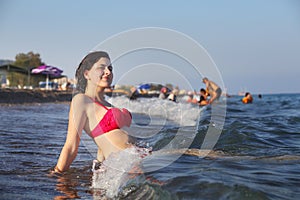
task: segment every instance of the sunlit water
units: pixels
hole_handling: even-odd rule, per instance
[[[0,107],[1,167],[0,171],[1,199],[70,199],[74,198],[89,199],[104,199],[108,197],[115,199],[298,199],[300,195],[299,185],[300,181],[300,95],[286,95],[264,95],[262,99],[255,98],[253,104],[244,105],[240,102],[241,97],[228,98],[225,123],[217,143],[214,147],[214,156],[205,157],[201,156],[176,153],[175,149],[186,147],[193,149],[199,149],[211,123],[211,107],[203,108],[184,103],[176,103],[155,99],[139,99],[135,101],[130,101],[123,97],[108,98],[115,106],[128,108],[133,114],[133,126],[126,131],[136,140],[139,152],[133,148],[117,154],[105,161],[101,167],[103,171],[93,172],[92,167],[96,152],[95,144],[87,135],[83,133],[78,155],[67,174],[50,176],[49,172],[56,162],[66,137],[69,103],[52,104],[14,105]],[[133,174],[127,174],[132,169],[139,169],[143,173]],[[154,153],[167,148],[167,153]],[[146,151],[152,151],[151,155]]]

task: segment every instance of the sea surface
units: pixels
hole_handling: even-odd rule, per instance
[[[97,150],[93,141],[84,132],[78,154],[69,171],[62,175],[51,175],[50,170],[54,167],[65,140],[68,122],[69,103],[33,104],[22,105],[0,106],[0,158],[0,199],[256,199],[300,199],[300,94],[278,94],[274,95],[265,95],[260,99],[254,95],[254,103],[246,105],[242,104],[240,95],[225,99],[221,99],[219,105],[225,112],[214,112],[214,107],[210,106],[200,108],[194,105],[188,104],[180,98],[178,104],[165,100],[142,98],[130,102],[126,97],[107,97],[115,106],[128,108],[133,114],[133,123],[131,128],[127,130],[134,140],[135,145],[149,154],[142,157],[123,156],[124,152],[115,155],[114,159],[107,161],[115,164],[114,168],[118,173],[109,170],[109,164],[106,173],[101,175],[105,179],[111,179],[110,183],[102,182],[97,183],[92,170],[93,161]],[[131,177],[125,172],[119,173],[122,166],[134,161],[138,161],[140,169],[144,172]],[[120,173],[123,178],[119,179]]]

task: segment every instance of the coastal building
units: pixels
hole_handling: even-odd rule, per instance
[[[1,87],[3,88],[8,87],[12,85],[17,86],[21,84],[25,81],[26,81],[27,76],[30,76],[30,72],[23,68],[21,68],[11,64],[0,65],[0,75]]]
[[[5,64],[0,66],[0,78],[1,88],[8,88],[31,89],[35,87],[42,89],[41,84],[42,86],[45,81],[45,75],[41,74],[32,74],[30,69],[26,69],[16,66],[12,64]],[[57,85],[57,87],[50,89],[58,89],[59,87],[63,90],[66,90],[68,82],[69,82],[67,77],[63,75],[53,78],[51,78],[50,84]]]

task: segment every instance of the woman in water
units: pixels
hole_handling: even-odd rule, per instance
[[[62,173],[68,170],[76,157],[82,133],[84,130],[94,141],[98,148],[97,158],[102,164],[98,166],[99,162],[93,162],[93,167],[92,188],[96,189],[100,188],[105,190],[105,195],[112,198],[119,194],[120,188],[126,188],[127,181],[132,185],[136,176],[138,183],[142,180],[146,180],[142,169],[139,164],[142,158],[149,155],[149,149],[139,148],[129,143],[129,137],[127,132],[121,128],[130,126],[132,118],[128,110],[124,109],[115,108],[108,102],[104,98],[106,88],[110,88],[113,78],[112,66],[109,56],[106,52],[98,51],[88,54],[81,62],[76,70],[77,88],[77,94],[73,97],[70,107],[67,137],[54,170],[55,173]],[[204,152],[200,152],[193,150],[181,149],[165,153],[169,154],[180,154],[199,155]],[[153,183],[163,184],[148,176],[147,178]],[[162,154],[159,150],[158,155]],[[132,190],[131,185],[128,189]],[[97,191],[93,194],[97,195]]]
[[[76,70],[77,88],[78,93],[72,99],[70,107],[68,127],[67,137],[64,145],[62,149],[57,163],[53,171],[56,172],[61,173],[69,169],[77,154],[81,136],[83,130],[94,140],[98,147],[97,160],[102,161],[108,158],[113,153],[118,152],[132,146],[129,142],[128,134],[124,130],[120,129],[125,126],[129,127],[132,119],[131,114],[125,109],[112,108],[111,104],[105,100],[104,93],[106,88],[110,88],[113,78],[113,67],[112,67],[109,55],[105,52],[97,51],[88,54],[81,62]]]

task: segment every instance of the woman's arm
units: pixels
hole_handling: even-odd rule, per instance
[[[104,157],[102,150],[99,148],[98,149],[97,155],[97,159],[99,162],[103,162],[105,158]]]
[[[85,110],[86,105],[85,107],[84,98],[80,95],[76,95],[73,99],[71,103],[69,115],[68,131],[66,140],[63,148],[60,155],[56,166],[54,169],[55,172],[63,172],[69,169],[70,166],[77,155],[78,149],[83,128],[87,118]]]

